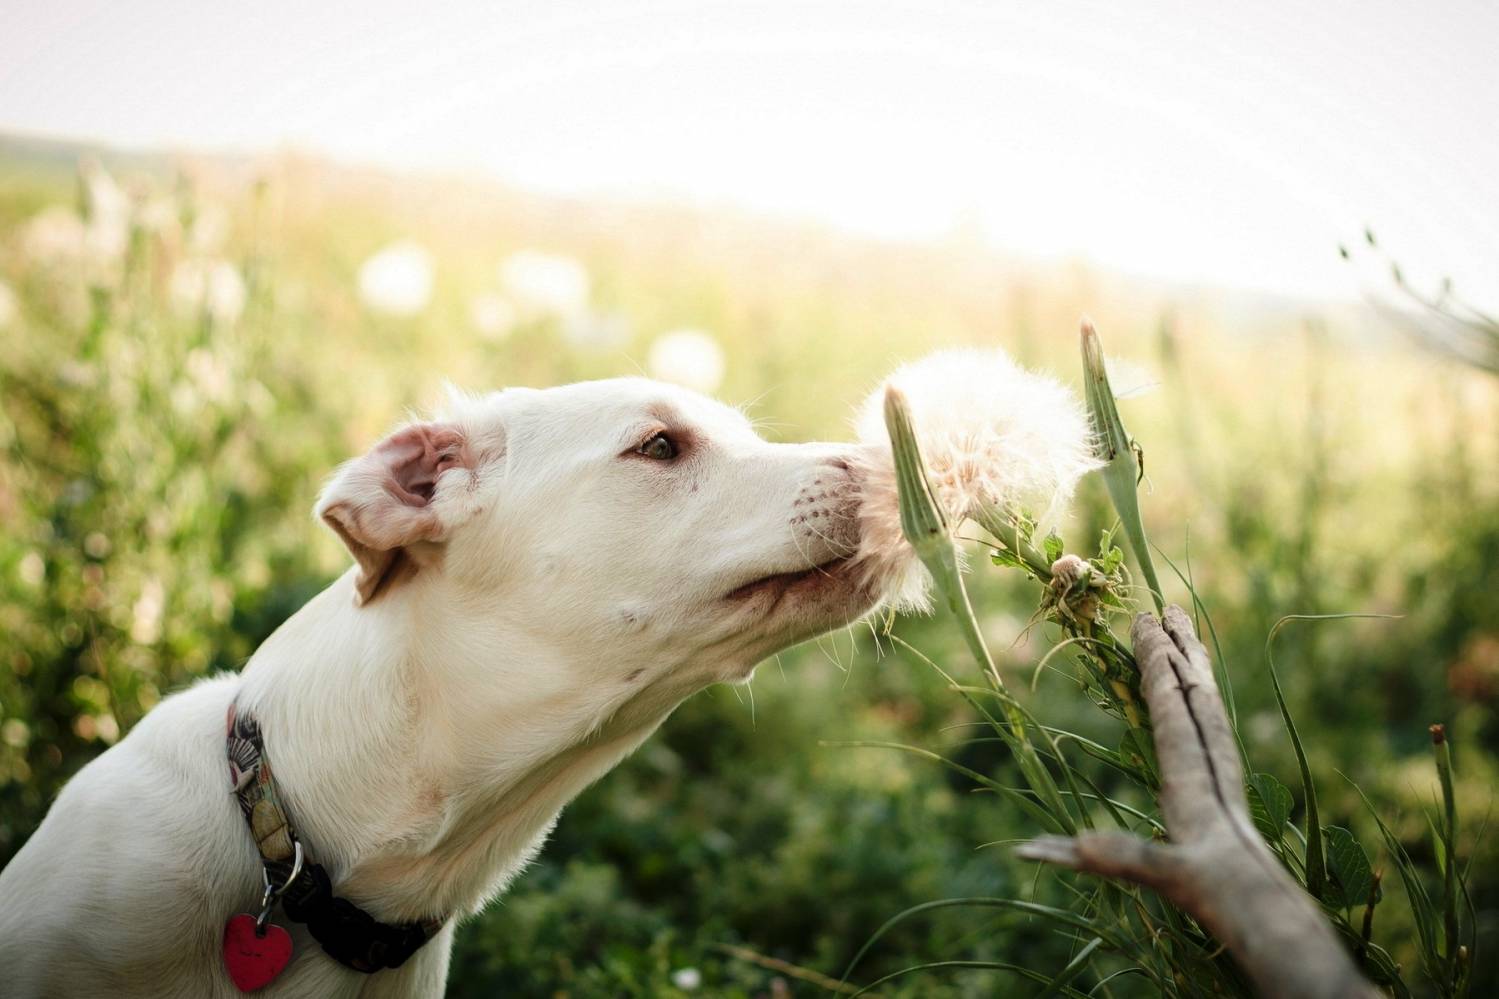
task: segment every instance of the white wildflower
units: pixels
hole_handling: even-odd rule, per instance
[[[954,350],[941,352],[895,371],[866,401],[857,420],[858,437],[868,448],[866,466],[861,469],[860,556],[901,606],[921,606],[926,575],[901,532],[898,491],[883,413],[885,385],[896,385],[907,399],[917,440],[936,499],[953,530],[981,506],[1022,509],[1045,519],[1060,514],[1082,475],[1097,467],[1087,416],[1076,394],[1051,378],[1024,370],[1000,350]]]
[[[685,329],[667,333],[655,338],[649,350],[647,366],[652,377],[682,385],[700,392],[711,393],[721,384],[725,371],[725,357],[716,340],[708,333],[698,330]]]
[[[470,320],[476,331],[486,338],[492,340],[502,340],[512,332],[517,320],[516,310],[508,300],[501,295],[489,291],[474,296],[470,303]]]
[[[375,312],[398,317],[410,317],[422,312],[430,301],[434,280],[434,262],[431,254],[421,245],[408,239],[390,244],[366,260],[360,269],[358,277],[359,296],[366,307]]]
[[[87,248],[94,259],[101,262],[112,262],[123,255],[129,244],[133,207],[130,198],[95,157],[87,157],[80,164],[80,174],[83,181],[87,228]]]
[[[247,299],[246,287],[238,269],[229,261],[189,258],[178,263],[173,271],[170,288],[173,301],[182,312],[192,314],[205,314],[216,323],[229,326],[242,315]]]
[[[529,250],[524,250],[509,255],[500,265],[499,273],[503,290],[523,318],[527,320],[576,317],[586,312],[590,297],[590,276],[583,264],[570,257]]]
[[[702,982],[702,975],[698,969],[691,967],[685,967],[672,971],[671,980],[674,986],[684,991],[693,991],[700,987]]]

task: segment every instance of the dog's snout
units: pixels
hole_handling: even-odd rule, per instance
[[[810,543],[824,555],[838,557],[851,553],[857,547],[859,531],[856,513],[857,502],[853,464],[845,455],[833,454],[819,457],[806,477],[794,502],[789,520],[801,544]]]

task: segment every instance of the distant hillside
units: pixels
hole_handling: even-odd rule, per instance
[[[847,233],[804,219],[762,216],[729,206],[687,206],[668,201],[570,197],[519,190],[487,176],[406,173],[339,162],[290,150],[256,155],[119,149],[87,141],[0,132],[0,191],[26,179],[24,203],[11,202],[0,224],[16,221],[14,213],[34,203],[40,188],[55,198],[68,198],[79,159],[92,155],[123,179],[184,174],[197,186],[240,188],[250,179],[279,178],[294,201],[386,204],[397,221],[415,205],[423,217],[474,226],[500,221],[536,236],[550,231],[563,246],[610,244],[614,249],[648,256],[692,247],[736,269],[768,269],[787,281],[782,288],[859,273],[873,286],[915,294],[936,278],[972,288],[1031,288],[1045,298],[1077,299],[1077,308],[1097,310],[1100,298],[1125,311],[1156,313],[1180,309],[1206,316],[1222,331],[1249,337],[1301,324],[1313,314],[1330,320],[1334,339],[1343,325],[1357,344],[1385,343],[1391,337],[1388,323],[1366,307],[1221,287],[1191,286],[1108,270],[1081,259],[1021,259],[997,251],[962,232],[942,241],[900,242]]]

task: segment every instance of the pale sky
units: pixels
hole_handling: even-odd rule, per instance
[[[383,166],[478,169],[525,188],[564,193],[659,198],[808,218],[879,236],[928,237],[976,225],[995,248],[1036,257],[1079,256],[1132,274],[1343,298],[1359,294],[1359,276],[1335,255],[1369,223],[1419,276],[1447,272],[1479,300],[1499,300],[1499,5],[1459,0],[1433,2],[1069,3],[718,2],[335,3],[6,0],[0,12],[0,128],[149,148],[251,151],[289,146]]]

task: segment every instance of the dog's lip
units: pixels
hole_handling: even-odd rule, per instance
[[[764,576],[737,587],[726,594],[724,599],[730,601],[742,601],[763,592],[776,592],[785,591],[799,582],[819,576],[831,577],[839,567],[852,561],[852,556],[840,556],[804,569],[781,572]]]

